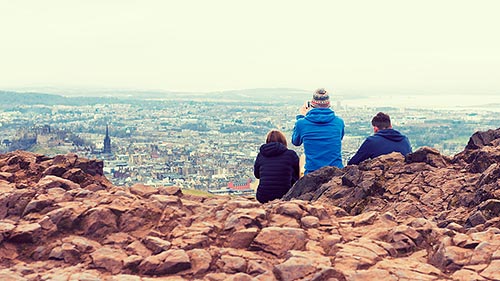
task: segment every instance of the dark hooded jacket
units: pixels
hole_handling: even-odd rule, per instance
[[[358,164],[363,161],[367,159],[372,159],[378,156],[394,152],[398,152],[404,155],[406,155],[412,152],[411,146],[408,138],[396,130],[392,129],[385,129],[379,131],[372,136],[368,137],[363,143],[360,147],[355,155],[349,160],[348,164]]]
[[[273,142],[262,145],[261,147],[254,164],[254,176],[260,180],[257,190],[256,197],[259,202],[264,203],[275,199],[282,198],[288,191],[294,183],[298,180],[299,174],[299,159],[295,151],[289,149],[283,144],[276,142]]]

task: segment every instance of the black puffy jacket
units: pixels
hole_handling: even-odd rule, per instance
[[[288,191],[294,183],[298,180],[299,174],[299,159],[295,151],[289,149],[281,143],[275,142],[271,142],[261,146],[254,165],[254,176],[260,180],[257,190],[256,197],[259,202],[264,203],[278,198],[282,198]]]

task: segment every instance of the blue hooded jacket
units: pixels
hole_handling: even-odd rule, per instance
[[[367,159],[372,159],[378,156],[395,152],[399,152],[404,155],[406,155],[412,152],[411,146],[408,138],[396,130],[392,129],[385,129],[379,131],[372,136],[369,136],[362,144],[355,155],[349,160],[348,164],[358,164],[363,161]]]
[[[292,143],[297,146],[304,144],[305,162],[305,174],[312,172],[325,166],[335,166],[341,168],[343,167],[341,153],[341,145],[344,134],[345,123],[341,118],[336,116],[333,110],[329,108],[313,108],[307,112],[306,116],[298,115],[292,136]]]

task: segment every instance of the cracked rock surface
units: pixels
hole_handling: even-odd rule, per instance
[[[73,154],[52,157],[21,151],[0,155],[0,280],[332,280],[500,280],[500,129],[475,133],[464,151],[452,157],[442,155],[435,149],[424,147],[405,158],[398,154],[391,154],[341,169],[327,167],[307,175],[297,182],[283,200],[276,200],[262,205],[252,198],[226,197],[199,197],[185,194],[177,187],[151,187],[144,185],[125,187],[113,186],[103,175],[101,161],[80,158]]]

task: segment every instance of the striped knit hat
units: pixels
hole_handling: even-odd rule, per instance
[[[313,99],[311,101],[312,106],[316,108],[326,108],[330,107],[330,102],[328,93],[325,89],[321,88],[319,89],[317,89],[313,95]]]

